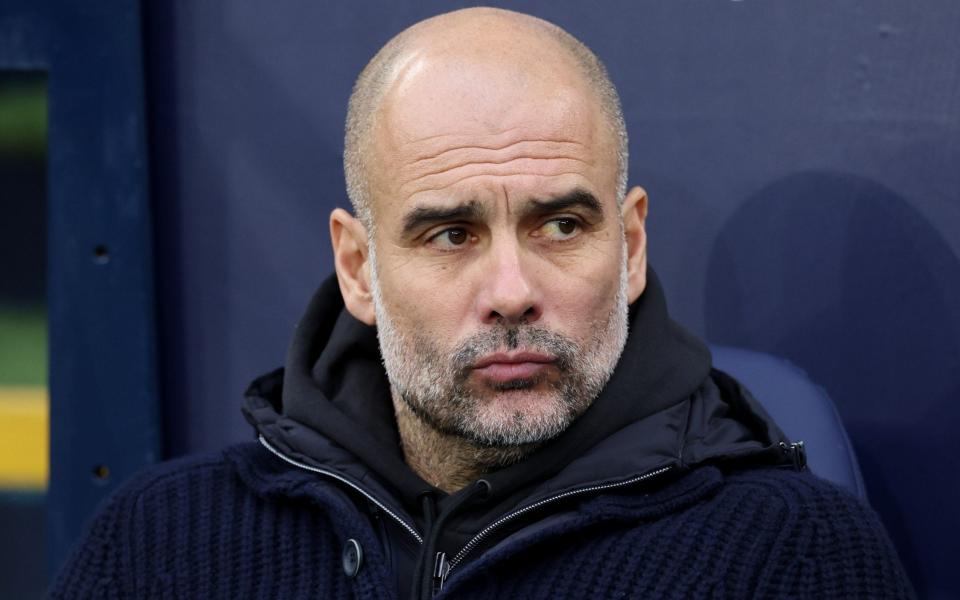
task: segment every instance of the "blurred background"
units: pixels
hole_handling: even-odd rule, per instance
[[[29,71],[0,71],[0,198],[0,289],[0,533],[0,564],[12,567],[0,567],[0,597],[14,598],[18,592],[36,591],[45,574],[45,493],[48,476],[48,436],[46,282],[46,242],[47,87],[45,73]]]
[[[0,598],[38,598],[99,501],[138,468],[166,457],[217,449],[252,436],[237,407],[248,380],[281,363],[294,325],[316,285],[332,271],[326,220],[332,207],[347,205],[340,162],[346,101],[355,75],[385,40],[419,19],[467,4],[458,2],[164,1],[2,0],[0,15]],[[631,180],[649,191],[650,261],[664,281],[673,317],[711,342],[769,352],[801,366],[835,400],[858,454],[871,503],[886,524],[921,598],[960,598],[956,566],[960,550],[960,141],[960,3],[944,0],[910,3],[899,0],[706,0],[695,2],[555,0],[493,3],[550,19],[583,40],[605,61],[621,94],[631,138]]]

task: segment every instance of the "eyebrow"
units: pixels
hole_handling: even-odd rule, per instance
[[[576,207],[584,209],[591,213],[593,217],[602,220],[603,216],[602,206],[598,199],[590,192],[581,188],[577,188],[572,191],[559,197],[544,200],[536,199],[529,200],[521,212],[524,217],[538,216]]]
[[[417,232],[433,225],[456,221],[480,221],[487,215],[487,209],[476,199],[468,202],[448,207],[415,207],[403,217],[402,233],[403,237],[411,237]],[[522,218],[529,218],[557,212],[576,207],[580,207],[590,212],[593,217],[601,221],[603,220],[602,206],[597,198],[591,193],[581,188],[577,188],[572,191],[559,197],[548,199],[530,199],[520,212]]]
[[[449,207],[416,207],[404,216],[402,232],[404,236],[410,236],[415,232],[431,225],[457,220],[474,221],[482,219],[486,212],[483,206],[475,199],[469,202]]]

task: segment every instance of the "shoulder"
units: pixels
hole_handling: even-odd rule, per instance
[[[729,489],[746,493],[761,493],[765,495],[782,496],[785,502],[806,501],[817,498],[843,503],[863,504],[848,491],[815,475],[808,470],[799,472],[793,469],[769,467],[737,470],[726,473],[725,481]]]
[[[49,594],[50,598],[121,597],[132,597],[131,571],[135,556],[140,555],[138,542],[143,536],[139,534],[160,520],[179,523],[189,522],[191,511],[183,509],[192,493],[213,496],[209,492],[216,482],[227,478],[224,460],[220,454],[188,457],[157,464],[142,470],[121,485],[102,502],[74,547],[69,558],[60,570]]]
[[[765,468],[735,472],[727,475],[722,491],[718,495],[720,503],[737,512],[741,522],[756,525],[762,524],[776,529],[784,538],[791,536],[834,547],[853,546],[891,548],[886,532],[877,514],[870,506],[847,491],[806,471],[798,472],[787,469]],[[838,545],[832,546],[831,538]]]
[[[224,452],[183,456],[145,467],[136,473],[120,485],[109,495],[101,505],[98,513],[112,512],[122,507],[128,507],[148,501],[168,499],[175,502],[179,500],[197,502],[202,500],[202,494],[230,483],[236,476],[236,470]]]
[[[263,530],[292,520],[290,504],[267,501],[265,492],[247,482],[257,480],[252,473],[265,473],[267,469],[282,469],[258,444],[240,444],[220,453],[186,456],[147,467],[122,484],[103,501],[76,544],[50,591],[50,598],[95,597],[142,597],[146,586],[185,575],[170,565],[207,567],[229,548],[250,548],[256,539],[272,540]],[[326,530],[318,520],[307,518],[313,533]],[[267,481],[284,482],[284,472]]]
[[[219,452],[183,456],[146,467],[118,487],[100,506],[94,523],[112,518],[121,519],[127,527],[150,527],[162,521],[168,527],[175,527],[188,519],[202,518],[205,514],[220,513],[225,503],[266,503],[272,507],[277,499],[299,497],[310,476],[280,460],[256,442],[235,444]]]
[[[770,597],[791,597],[798,590],[819,590],[816,595],[824,597],[875,597],[910,598],[912,594],[905,572],[890,539],[877,514],[870,506],[847,491],[808,472],[799,472],[783,469],[758,469],[729,474],[724,487],[725,504],[741,525],[749,527],[759,536],[766,531],[769,541],[757,587]]]
[[[728,473],[725,479],[724,494],[730,499],[741,505],[761,504],[770,507],[774,507],[782,514],[783,518],[822,519],[828,522],[841,519],[836,525],[856,526],[883,531],[877,515],[867,503],[856,497],[850,492],[807,471],[800,472],[784,468],[759,468]]]
[[[224,491],[228,488],[262,495],[268,482],[274,486],[301,480],[299,473],[272,455],[256,442],[250,442],[233,445],[221,451],[201,454],[188,455],[172,459],[143,468],[118,487],[104,504],[122,503],[168,496],[177,497],[189,489],[189,497],[195,502],[203,500],[197,492],[213,488]]]
[[[249,456],[252,461],[256,455],[252,444],[242,444],[220,452],[184,456],[145,467],[121,484],[102,501],[86,526],[78,547],[98,542],[120,543],[136,535],[138,531],[162,522],[167,527],[181,525],[201,514],[212,511],[233,498],[251,493],[250,487],[242,484],[238,472],[239,456]]]
[[[183,456],[145,467],[136,473],[117,488],[113,495],[119,498],[128,497],[140,497],[182,485],[188,481],[194,483],[206,480],[215,480],[228,476],[231,470],[222,452]]]
[[[214,509],[217,504],[227,501],[229,497],[249,492],[239,485],[235,467],[229,459],[226,452],[211,453],[183,456],[143,468],[124,482],[103,501],[86,527],[85,537],[90,538],[110,532],[126,537],[133,534],[136,529],[161,521],[175,524],[198,512]]]

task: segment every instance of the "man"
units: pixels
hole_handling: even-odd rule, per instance
[[[712,368],[704,345],[668,319],[660,286],[646,262],[646,192],[626,186],[626,133],[616,93],[594,55],[564,31],[538,19],[501,10],[471,8],[422,21],[390,41],[361,73],[350,102],[345,149],[346,177],[355,215],[336,209],[329,219],[337,276],[322,285],[297,329],[285,367],[253,382],[243,408],[260,441],[231,448],[222,456],[185,459],[155,468],[134,480],[108,502],[53,588],[56,597],[348,598],[905,597],[912,595],[894,551],[871,510],[808,473],[793,470],[795,448],[735,381]]]

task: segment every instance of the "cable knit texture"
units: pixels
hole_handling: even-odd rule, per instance
[[[491,599],[632,598],[912,598],[894,549],[873,512],[844,492],[808,474],[763,468],[725,475],[713,467],[701,467],[656,489],[646,486],[627,493],[585,498],[568,517],[526,533],[520,531],[453,572],[439,597]],[[289,469],[260,448],[248,444],[231,450],[232,459],[214,458],[177,460],[142,474],[113,495],[95,519],[52,589],[52,598],[394,598],[398,596],[370,520],[341,489],[308,473]],[[358,573],[352,579],[343,570],[342,549],[351,537],[359,543],[365,555]]]

